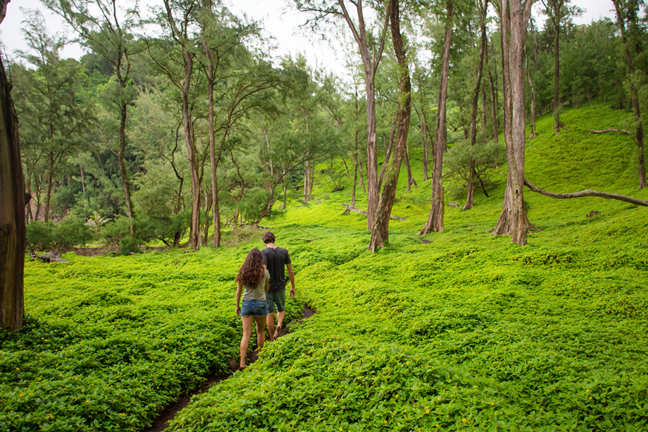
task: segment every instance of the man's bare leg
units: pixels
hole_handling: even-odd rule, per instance
[[[274,339],[275,326],[274,323],[274,313],[268,313],[267,316],[267,322],[269,338],[269,341],[273,341]]]
[[[274,331],[273,339],[275,339],[279,337],[279,332],[283,327],[283,322],[285,315],[285,311],[282,311],[277,313],[277,318],[278,322],[277,323],[277,327]]]

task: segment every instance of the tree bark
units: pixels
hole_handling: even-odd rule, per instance
[[[529,139],[535,138],[537,136],[536,129],[536,123],[535,100],[535,90],[532,82],[530,73],[529,68],[528,55],[526,58],[526,74],[528,82],[530,87],[531,93],[531,129]]]
[[[24,314],[24,272],[25,238],[26,229],[25,222],[25,190],[19,142],[18,120],[10,93],[10,87],[1,58],[0,61],[0,328],[8,327],[11,331],[19,329],[23,326]],[[0,23],[4,17],[6,5],[6,0],[0,0]]]
[[[559,87],[560,69],[559,54],[560,32],[561,9],[563,2],[562,0],[553,0],[554,10],[554,15],[553,19],[555,35],[555,50],[554,55],[555,59],[554,74],[554,99],[553,103],[554,113],[554,127],[556,136],[560,135],[560,128],[559,109],[560,105],[559,96]]]
[[[533,0],[500,0],[500,13],[502,41],[504,94],[505,104],[505,127],[506,151],[508,166],[508,178],[503,209],[493,235],[507,233],[512,235],[512,242],[521,245],[525,245],[528,230],[530,225],[527,219],[523,196],[525,144],[525,103],[524,46],[528,21]]]
[[[367,230],[372,228],[379,197],[378,176],[376,120],[375,103],[375,87],[374,78],[381,59],[384,46],[384,38],[381,38],[379,51],[372,57],[369,50],[368,41],[366,33],[363,11],[363,4],[362,0],[357,0],[353,2],[355,4],[358,18],[358,23],[357,28],[347,11],[344,0],[337,0],[343,15],[358,45],[364,68],[367,111],[367,167],[368,205],[367,209],[368,215],[368,221]],[[385,21],[385,27],[388,25]]]
[[[400,95],[398,115],[398,136],[393,158],[388,167],[384,185],[382,189],[370,239],[369,250],[373,252],[382,247],[389,239],[389,221],[394,202],[402,158],[406,150],[411,112],[411,85],[407,58],[400,30],[399,0],[390,0],[387,8],[395,53],[399,67]]]
[[[389,142],[388,147],[385,153],[385,159],[380,171],[378,182],[378,189],[381,189],[383,180],[386,168],[390,159],[392,152],[395,135],[397,127],[398,115],[399,111],[399,107],[398,107],[393,121],[391,133]]]
[[[200,183],[195,147],[192,137],[192,129],[193,125],[190,117],[189,104],[189,97],[190,83],[193,70],[193,58],[186,48],[183,48],[184,66],[185,70],[184,79],[182,90],[182,108],[184,132],[184,136],[187,149],[192,181],[192,209],[189,240],[190,247],[195,251],[199,250],[200,246]]]
[[[635,140],[637,144],[639,156],[638,157],[638,164],[640,185],[639,190],[647,187],[644,155],[643,124],[641,116],[641,108],[640,108],[638,91],[635,85],[635,68],[630,45],[625,24],[626,18],[621,10],[619,0],[612,0],[614,4],[617,16],[617,20],[621,33],[625,56],[628,69],[631,96],[635,121]],[[641,54],[641,48],[635,41],[635,50],[636,54]],[[631,22],[631,24],[636,25],[636,23]]]
[[[472,208],[474,204],[474,192],[476,184],[475,159],[474,160],[473,150],[476,143],[477,131],[477,116],[479,97],[482,78],[485,53],[487,41],[486,24],[486,19],[488,2],[480,0],[478,4],[480,11],[480,21],[481,35],[480,54],[477,73],[477,82],[473,94],[471,120],[471,133],[470,137],[471,151],[471,155],[468,185],[468,190],[466,203],[462,210],[468,210]]]
[[[450,49],[452,41],[452,22],[454,11],[454,5],[453,0],[448,0],[446,4],[448,14],[445,29],[445,37],[442,58],[442,68],[440,89],[438,107],[438,112],[434,150],[434,156],[432,196],[432,204],[428,219],[423,228],[419,231],[418,235],[422,235],[427,234],[433,231],[441,233],[444,229],[444,191],[442,181],[442,177],[443,153],[446,146],[446,108],[449,67]]]
[[[417,187],[417,183],[412,174],[412,173],[409,156],[409,150],[407,144],[405,149],[404,156],[404,160],[406,165],[408,178],[407,185],[408,192],[412,191],[411,190],[411,186]]]

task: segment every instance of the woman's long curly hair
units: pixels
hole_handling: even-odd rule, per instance
[[[244,262],[239,270],[235,280],[242,283],[246,287],[252,288],[256,287],[265,275],[265,270],[263,266],[263,256],[259,249],[253,248],[248,254]]]

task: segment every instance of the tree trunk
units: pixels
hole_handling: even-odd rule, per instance
[[[510,10],[506,0],[501,0],[500,12],[502,35],[506,36],[510,32],[510,42],[508,37],[502,37],[504,66],[503,71],[505,106],[505,126],[506,148],[508,167],[508,178],[503,209],[493,235],[508,233],[512,234],[512,242],[521,245],[525,245],[529,226],[524,205],[523,192],[524,178],[525,134],[525,86],[524,59],[524,46],[527,26],[531,8],[532,0],[510,0]]]
[[[49,221],[50,211],[50,205],[53,186],[54,176],[54,158],[53,153],[54,152],[50,151],[49,156],[49,161],[47,183],[47,191],[45,199],[44,218],[45,222]]]
[[[10,85],[7,79],[2,59],[0,59],[0,216],[0,327],[6,327],[12,330],[20,329],[23,325],[24,313],[24,285],[23,281],[24,273],[25,237],[26,230],[25,221],[25,190],[19,142],[18,120],[10,93]],[[4,17],[7,0],[0,0],[0,23]]]
[[[481,37],[480,54],[477,73],[477,81],[473,95],[471,119],[471,136],[470,134],[471,154],[470,167],[468,183],[468,191],[466,203],[462,210],[467,210],[472,208],[474,204],[474,193],[476,182],[475,162],[473,152],[474,147],[476,143],[477,131],[477,114],[481,83],[483,72],[483,67],[487,40],[486,27],[486,16],[488,3],[480,0],[479,4],[480,12]]]
[[[494,82],[490,68],[488,68],[489,82],[491,97],[491,112],[492,116],[493,138],[494,142],[498,144],[499,133],[498,129],[497,110],[497,101],[495,93],[495,86]]]
[[[555,34],[555,51],[554,56],[555,60],[554,75],[554,98],[553,102],[554,114],[554,127],[556,136],[560,135],[560,130],[559,107],[560,103],[559,98],[559,79],[560,75],[559,56],[560,28],[560,11],[562,2],[556,1],[555,0],[554,19],[553,18]]]
[[[529,139],[535,138],[537,136],[536,129],[536,123],[535,100],[535,90],[532,82],[530,73],[529,68],[528,55],[526,58],[526,74],[528,82],[530,87],[531,93],[531,131],[529,137]]]
[[[392,160],[389,164],[383,188],[381,193],[374,223],[372,227],[369,250],[374,252],[388,241],[390,215],[394,202],[402,158],[406,148],[411,112],[411,85],[407,59],[400,32],[400,21],[398,0],[390,0],[387,9],[387,13],[390,17],[392,38],[395,54],[399,65],[400,97],[398,115],[398,132],[397,145]]]
[[[404,154],[404,160],[406,165],[408,178],[407,185],[408,192],[412,191],[411,190],[411,186],[417,187],[417,183],[412,174],[411,166],[410,163],[408,146],[406,145],[405,151]]]
[[[130,191],[130,184],[125,162],[126,136],[126,130],[127,108],[126,102],[122,100],[120,107],[121,112],[120,119],[120,130],[119,134],[120,148],[118,152],[118,160],[124,191],[125,201],[127,209],[127,214],[129,218],[129,227],[131,235],[134,233],[134,223],[133,221],[134,215]],[[125,83],[123,83],[121,88],[125,88]]]
[[[381,189],[383,180],[386,168],[388,164],[392,152],[394,139],[397,127],[398,115],[400,107],[398,107],[393,121],[391,133],[389,142],[388,147],[385,153],[385,159],[380,171],[378,182],[378,189]]]
[[[421,99],[421,121],[422,139],[423,155],[424,181],[428,180],[429,163],[428,158],[428,136],[427,121],[424,107],[422,97]]]
[[[189,110],[189,93],[191,77],[193,70],[193,59],[190,53],[185,49],[183,49],[184,63],[185,73],[182,91],[182,108],[184,132],[184,136],[187,149],[192,181],[192,209],[189,239],[189,245],[195,251],[199,250],[200,222],[200,181],[198,171],[198,166],[194,144],[192,138],[192,123]]]
[[[641,115],[638,92],[635,83],[635,70],[631,46],[630,48],[625,25],[625,18],[620,8],[619,0],[613,0],[616,11],[618,24],[621,31],[625,57],[628,68],[628,72],[630,85],[630,89],[635,119],[635,138],[638,148],[639,157],[638,158],[638,166],[640,182],[639,190],[647,187],[644,154],[643,125]],[[634,50],[637,54],[641,54],[641,48],[637,43]]]
[[[356,193],[357,184],[358,172],[358,164],[357,157],[358,156],[354,157],[354,174],[353,178],[352,197],[352,205],[355,205]]]
[[[428,219],[423,228],[419,231],[418,235],[422,235],[427,234],[433,231],[441,233],[444,229],[444,191],[442,183],[442,177],[443,153],[446,146],[446,107],[449,67],[450,50],[452,39],[452,22],[454,10],[454,5],[453,0],[448,0],[447,5],[448,16],[445,28],[445,37],[442,60],[441,80],[438,107],[438,112],[435,143],[434,149],[433,183],[432,190],[432,204]]]

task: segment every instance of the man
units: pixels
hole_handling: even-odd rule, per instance
[[[287,250],[275,245],[275,238],[274,234],[270,232],[263,233],[262,239],[266,246],[266,249],[262,250],[264,267],[269,271],[270,277],[269,290],[266,295],[267,307],[267,322],[270,341],[276,339],[279,335],[282,328],[285,315],[285,268],[287,268],[291,286],[290,297],[295,297],[295,285],[294,274],[289,254]],[[277,311],[277,325],[275,329],[274,318],[275,306]]]

